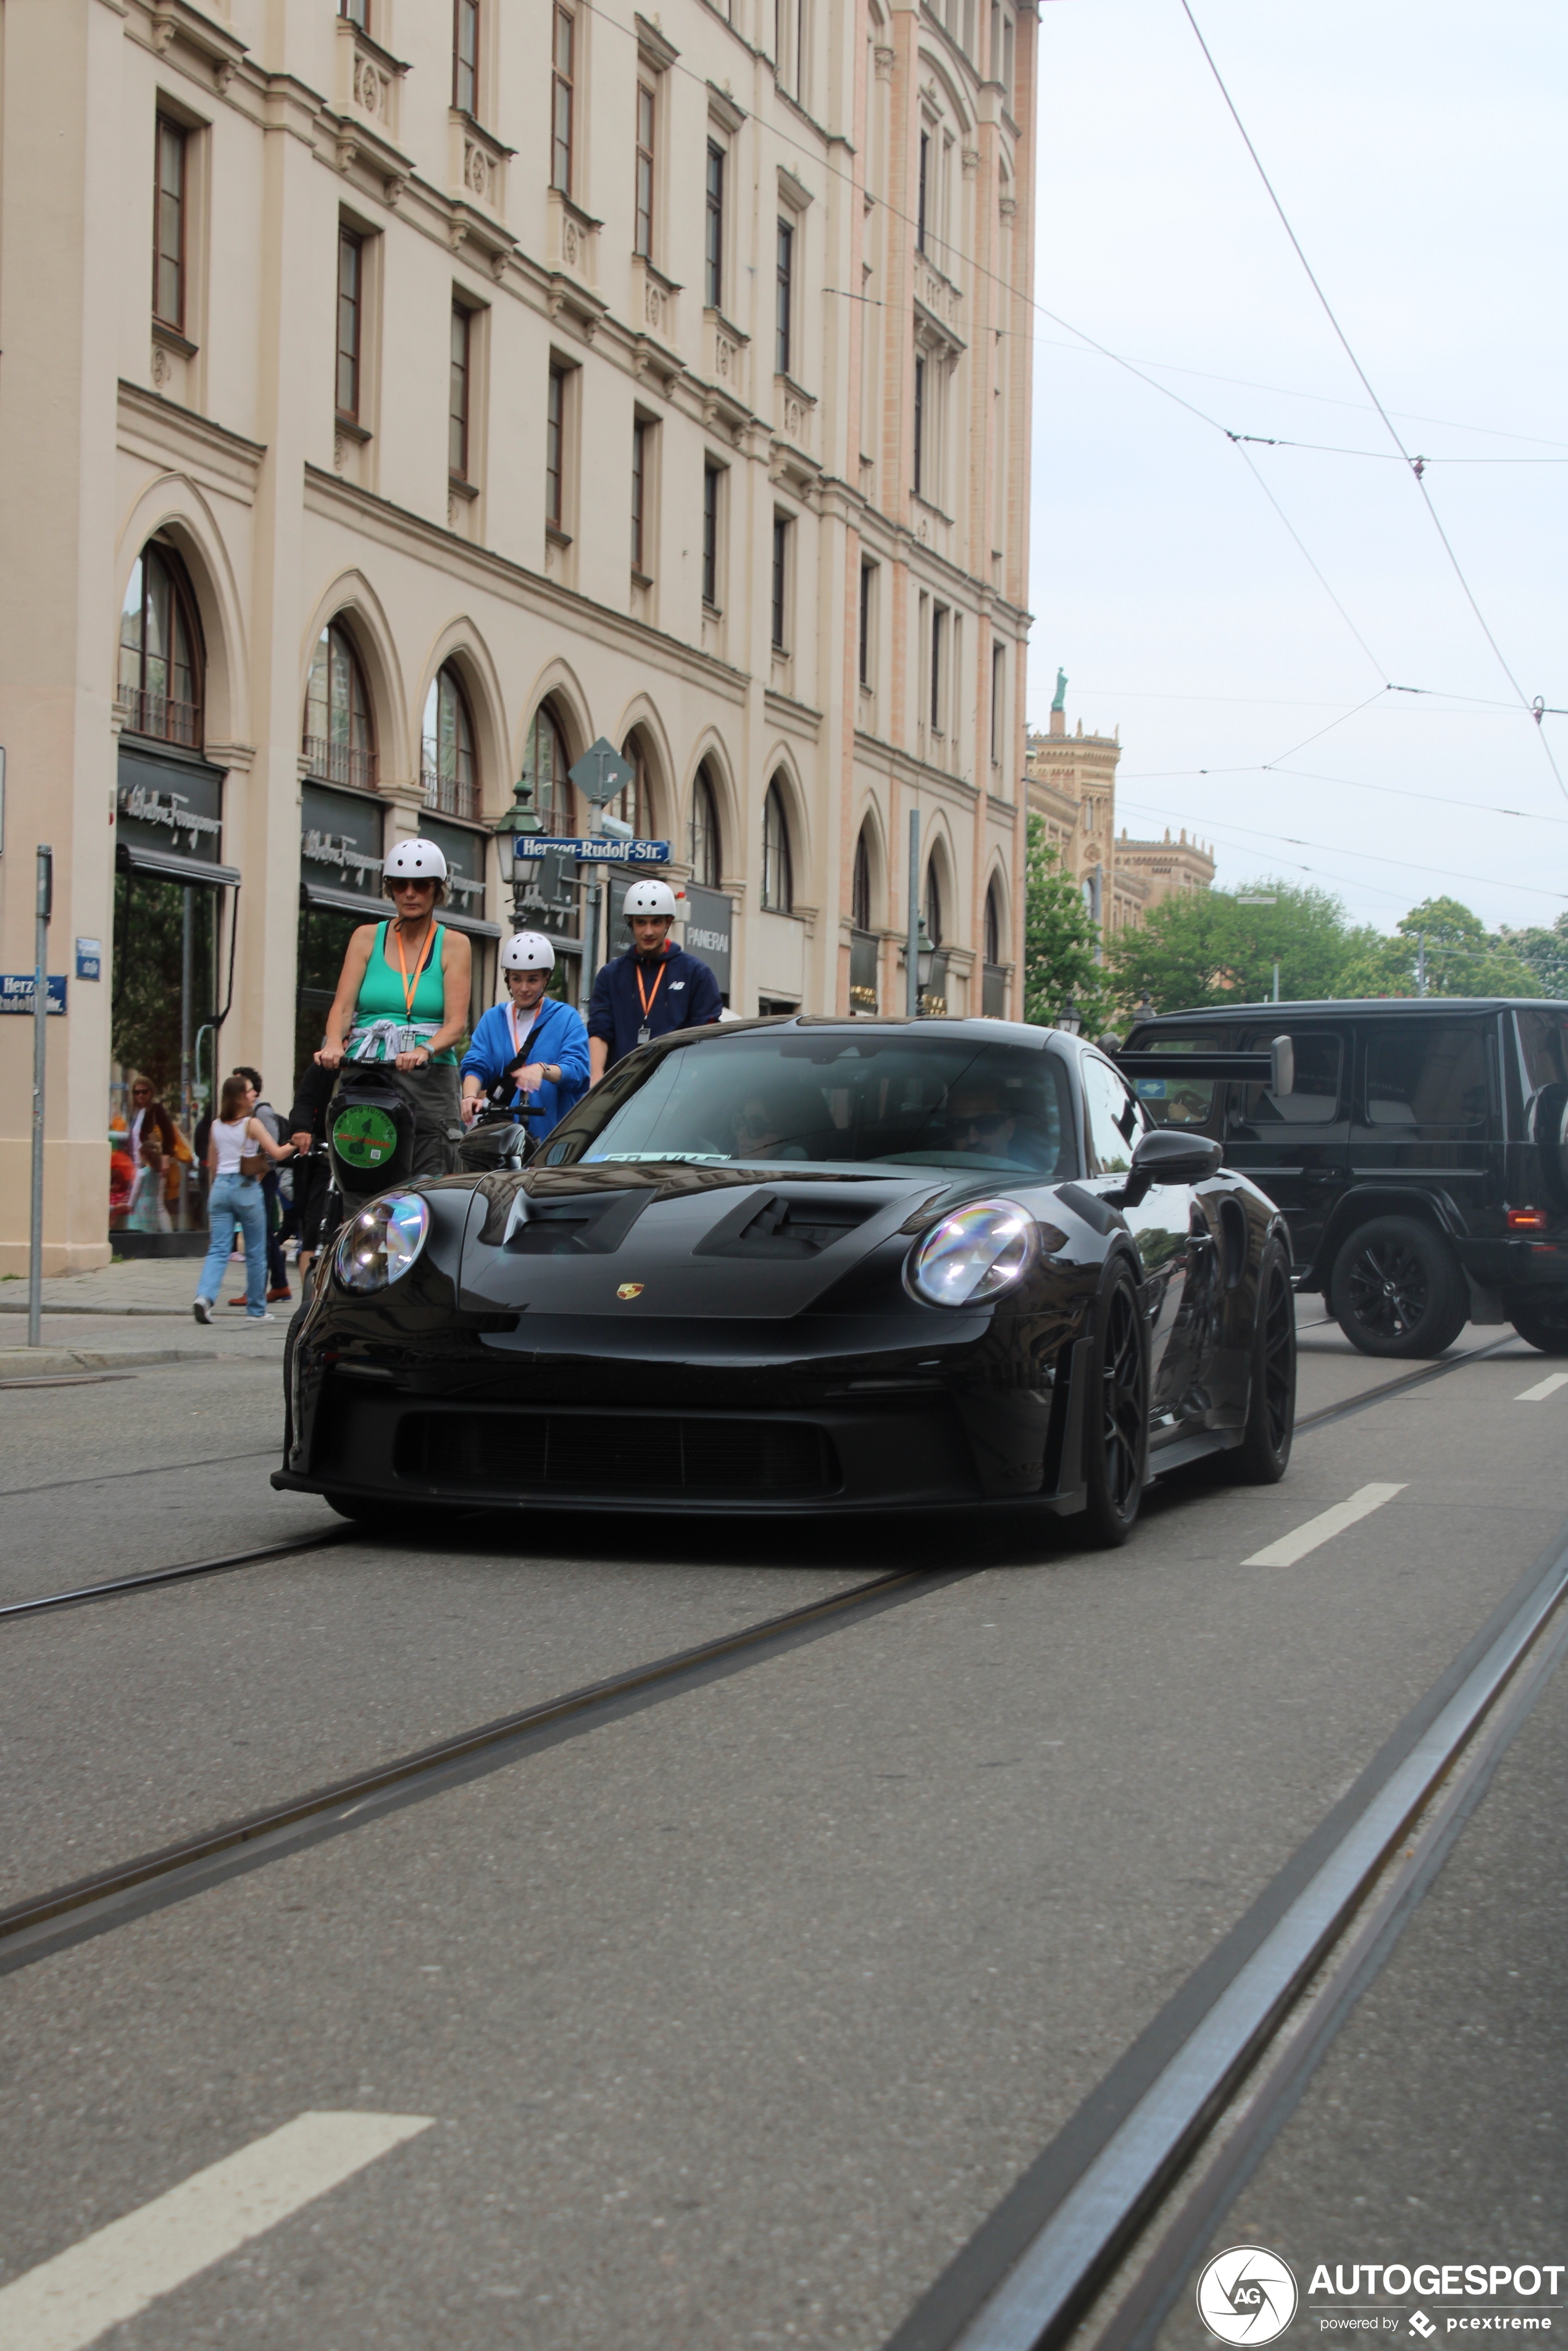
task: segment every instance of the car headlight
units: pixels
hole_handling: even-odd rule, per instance
[[[962,1207],[941,1220],[914,1247],[905,1267],[905,1284],[921,1301],[946,1307],[965,1307],[987,1301],[1019,1281],[1034,1258],[1036,1245],[1034,1222],[1023,1209],[1007,1201],[990,1200]]]
[[[378,1291],[397,1280],[412,1267],[423,1249],[431,1218],[426,1202],[416,1195],[399,1193],[380,1197],[355,1215],[344,1228],[336,1246],[335,1269],[339,1281],[348,1290],[361,1293]]]

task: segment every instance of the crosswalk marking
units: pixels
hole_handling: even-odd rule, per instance
[[[1244,1561],[1245,1566],[1289,1566],[1406,1490],[1404,1482],[1396,1483],[1371,1483]]]
[[[83,2351],[110,2327],[120,2324],[399,2145],[431,2126],[433,2117],[356,2112],[308,2112],[227,2157],[0,2288],[0,2351]]]
[[[1516,1396],[1515,1401],[1542,1402],[1568,1384],[1568,1374],[1557,1373],[1545,1377]]]

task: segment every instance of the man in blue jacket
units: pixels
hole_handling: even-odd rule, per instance
[[[677,911],[674,895],[667,883],[636,882],[627,892],[623,910],[633,936],[631,948],[601,967],[594,982],[588,1022],[591,1084],[636,1046],[675,1029],[707,1025],[719,1019],[723,999],[714,973],[703,961],[674,946],[667,936]]]
[[[549,1133],[587,1091],[589,1077],[588,1037],[580,1016],[574,1008],[546,995],[546,986],[556,958],[549,939],[539,933],[519,932],[505,945],[499,959],[510,1001],[493,1007],[481,1017],[461,1064],[464,1121],[470,1124],[486,1097],[512,1079],[511,1105],[523,1110],[527,1130],[537,1139]]]

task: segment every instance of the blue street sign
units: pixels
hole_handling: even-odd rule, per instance
[[[33,1014],[36,975],[29,973],[18,975],[0,975],[0,1014]],[[65,975],[49,975],[47,979],[48,1016],[65,1015],[67,983]]]
[[[100,981],[103,956],[102,944],[100,940],[78,936],[75,942],[76,977],[81,980]]]
[[[672,855],[669,841],[618,840],[607,836],[556,837],[514,835],[516,858],[530,860],[555,854],[580,862],[604,862],[632,865],[668,863]]]

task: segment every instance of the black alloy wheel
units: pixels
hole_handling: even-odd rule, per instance
[[[1463,1273],[1446,1240],[1434,1229],[1412,1217],[1390,1216],[1374,1218],[1348,1237],[1335,1260],[1329,1285],[1329,1305],[1345,1335],[1364,1353],[1383,1357],[1416,1358],[1439,1355],[1453,1343],[1468,1318],[1468,1293]]]
[[[1509,1317],[1516,1332],[1536,1350],[1552,1356],[1568,1356],[1568,1299],[1542,1299],[1525,1304],[1516,1302]]]
[[[1119,1266],[1101,1296],[1097,1310],[1090,1388],[1085,1399],[1085,1463],[1087,1529],[1091,1543],[1100,1548],[1118,1548],[1130,1535],[1141,1505],[1146,1455],[1148,1411],[1148,1367],[1143,1321],[1136,1290],[1126,1267]]]
[[[1267,1243],[1260,1270],[1247,1419],[1242,1445],[1221,1458],[1227,1475],[1238,1483],[1276,1483],[1283,1475],[1291,1456],[1295,1410],[1297,1364],[1295,1304],[1285,1251],[1277,1238]]]

